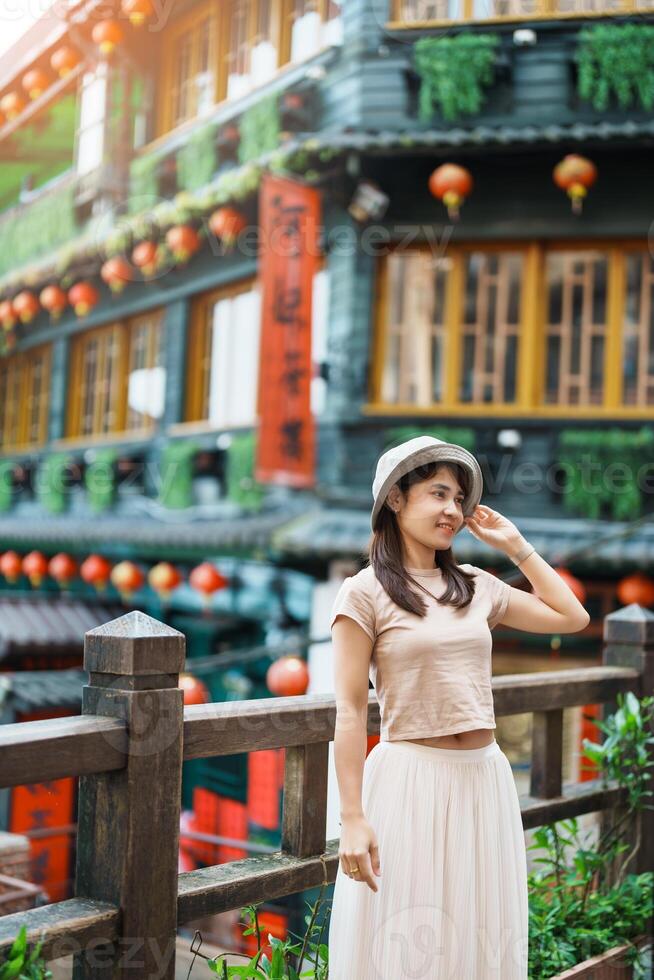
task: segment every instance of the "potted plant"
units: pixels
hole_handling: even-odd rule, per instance
[[[27,936],[26,927],[22,926],[4,962],[0,966],[0,980],[41,980],[49,980],[53,975],[41,956],[42,941],[38,943],[31,952],[27,944]]]
[[[600,769],[603,786],[611,779],[626,790],[626,801],[618,819],[591,844],[580,838],[577,817],[538,828],[529,849],[541,849],[545,856],[535,859],[543,869],[529,874],[529,980],[580,980],[605,976],[600,970],[620,968],[623,980],[637,980],[644,976],[643,951],[654,890],[654,872],[626,873],[640,848],[642,833],[642,812],[653,808],[645,799],[653,794],[647,787],[652,765],[654,698],[648,697],[638,700],[631,692],[624,697],[620,692],[617,697],[618,710],[603,722],[595,722],[606,736],[600,745],[584,739],[583,745],[586,757]]]

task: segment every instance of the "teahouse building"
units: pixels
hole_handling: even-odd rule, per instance
[[[191,0],[168,5],[145,0],[68,4],[65,16],[45,15],[0,61],[0,595],[55,601],[62,581],[75,600],[94,601],[113,564],[122,568],[106,586],[108,600],[129,602],[183,629],[213,697],[265,696],[266,657],[237,664],[230,681],[212,656],[301,630],[309,644],[310,692],[330,688],[324,655],[330,598],[366,553],[373,463],[387,445],[424,431],[466,446],[483,465],[487,502],[512,519],[545,557],[577,580],[593,621],[581,636],[529,641],[496,631],[497,669],[515,671],[518,655],[546,667],[551,656],[597,650],[603,615],[628,601],[652,605],[654,428],[654,263],[651,242],[654,190],[650,177],[654,116],[653,13],[635,0],[385,0]],[[238,770],[196,774],[209,828],[245,840],[249,827],[243,764]],[[512,567],[464,531],[456,543],[457,556],[505,575]],[[79,564],[96,555],[87,577],[52,578],[49,560],[62,553]],[[249,820],[274,841],[278,785],[271,788],[265,820]],[[217,824],[215,795],[231,798],[236,804],[232,825]],[[516,763],[526,736],[518,717],[513,730]],[[570,716],[570,745],[585,733],[578,715]]]

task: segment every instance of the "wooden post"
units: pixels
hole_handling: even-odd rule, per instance
[[[606,615],[604,622],[603,665],[633,667],[641,673],[640,697],[654,695],[654,614],[635,603]],[[644,810],[641,814],[641,842],[635,861],[628,864],[627,873],[637,873],[654,870],[654,810]],[[623,807],[603,811],[600,823],[600,832],[604,832],[625,812]],[[602,719],[616,711],[617,701],[603,704]],[[648,790],[654,790],[654,781],[650,771]],[[626,857],[626,853],[618,856],[618,863]],[[598,733],[598,741],[602,740],[602,733]],[[651,797],[646,800],[651,804]]]
[[[539,798],[551,798],[560,797],[562,793],[562,770],[563,708],[544,711],[534,711],[533,716],[532,743],[532,761],[530,783],[530,795]]]
[[[183,737],[183,693],[178,686],[178,676],[185,659],[185,635],[136,610],[85,634],[84,666],[91,678],[83,690],[82,714],[124,719],[129,734],[124,769],[80,777],[75,895],[110,902],[121,908],[120,940],[75,955],[74,980],[129,978],[174,979],[175,971],[178,853]]]

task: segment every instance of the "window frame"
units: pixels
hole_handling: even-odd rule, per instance
[[[382,378],[387,346],[386,313],[390,299],[388,255],[400,247],[398,243],[391,244],[389,253],[380,258],[376,268],[371,363],[367,399],[361,410],[367,415],[408,415],[443,416],[447,415],[513,417],[517,414],[527,417],[568,418],[572,412],[577,418],[642,418],[651,416],[652,406],[627,406],[622,404],[622,346],[627,252],[647,251],[647,241],[643,239],[578,239],[482,241],[477,240],[449,245],[444,254],[453,258],[445,303],[445,334],[447,338],[442,403],[425,405],[413,403],[389,403],[381,400]],[[608,258],[608,270],[606,299],[607,317],[604,351],[604,399],[602,405],[544,405],[547,301],[546,278],[546,255],[554,251],[606,251]],[[457,401],[462,354],[461,345],[464,292],[464,256],[471,251],[496,252],[522,252],[524,256],[524,274],[521,301],[515,401],[508,403],[467,403]],[[430,250],[430,243],[414,243],[410,248]]]
[[[151,437],[157,427],[157,420],[139,428],[127,428],[129,411],[128,400],[128,388],[131,358],[131,334],[141,322],[159,320],[155,329],[160,331],[159,354],[164,350],[165,307],[157,307],[136,316],[115,321],[75,334],[71,339],[69,362],[69,395],[66,408],[66,435],[59,443],[93,443],[126,438]],[[84,352],[88,343],[95,339],[100,343],[100,358],[97,374],[99,380],[106,365],[107,344],[112,342],[112,335],[120,347],[116,358],[117,376],[112,382],[116,395],[116,421],[107,433],[99,430],[103,409],[104,386],[96,382],[93,398],[93,431],[81,434],[82,404],[85,392],[83,372],[84,368]],[[152,348],[151,337],[148,348]]]
[[[13,417],[16,421],[17,442],[11,443],[0,443],[0,458],[18,452],[45,446],[48,440],[50,393],[49,383],[52,361],[52,344],[47,343],[10,355],[0,364],[0,368],[7,368],[7,377],[12,376],[12,383],[7,384],[5,410],[15,389],[13,385],[17,384],[18,398]],[[33,394],[29,389],[33,378],[36,360],[43,356],[43,385],[40,398],[38,425],[39,434],[37,439],[31,441],[27,438],[30,424],[30,412]],[[3,427],[7,427],[7,417],[6,410],[3,419]],[[7,432],[1,432],[3,438]],[[17,383],[14,377],[18,374]]]
[[[620,7],[600,10],[557,10],[557,0],[538,0],[537,9],[533,12],[498,14],[488,17],[479,17],[474,15],[474,0],[460,0],[463,8],[462,16],[458,18],[436,18],[417,20],[407,20],[403,18],[404,0],[393,0],[391,7],[391,16],[385,25],[386,29],[391,31],[418,30],[427,30],[444,26],[472,24],[494,24],[573,19],[591,20],[595,18],[618,17],[627,14],[647,13],[649,8],[639,5],[638,0],[621,0]]]

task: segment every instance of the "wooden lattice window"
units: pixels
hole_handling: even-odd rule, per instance
[[[164,377],[160,362],[161,352],[160,335],[162,319],[162,311],[156,311],[146,316],[119,322],[89,332],[75,338],[71,348],[71,379],[67,435],[72,438],[100,436],[122,432],[140,430],[150,431],[161,413]]]
[[[47,440],[49,389],[51,347],[47,345],[15,355],[0,362],[0,451],[6,451],[20,447],[44,445]]]
[[[461,330],[462,358],[459,396],[460,402],[489,403],[510,403],[516,399],[518,342],[520,324],[523,256],[518,252],[487,253],[476,251],[465,256],[464,271],[464,309]]]
[[[164,132],[206,111],[225,95],[220,89],[219,16],[213,4],[202,4],[200,8],[174,22],[164,36],[163,49],[163,86],[160,104],[160,131]]]
[[[608,254],[604,251],[603,250],[553,251],[546,255],[546,370],[545,403],[558,405],[602,405],[604,398],[604,358],[607,324]]]
[[[256,423],[260,319],[260,296],[255,280],[248,280],[198,297],[192,306],[189,343],[186,408],[185,416],[187,421],[207,421],[218,427],[240,424],[251,425]]]
[[[623,311],[622,360],[623,404],[628,405],[649,406],[654,405],[654,259],[650,252],[626,252],[625,302]]]
[[[442,399],[444,376],[444,316],[446,292],[451,259],[431,256],[426,250],[396,251],[388,257],[388,318],[386,324],[386,349],[382,377],[382,400],[389,402],[427,404]]]
[[[338,43],[341,39],[342,0],[338,3],[333,0],[286,0],[285,29],[285,42],[283,46],[283,61],[299,62],[329,44]]]

